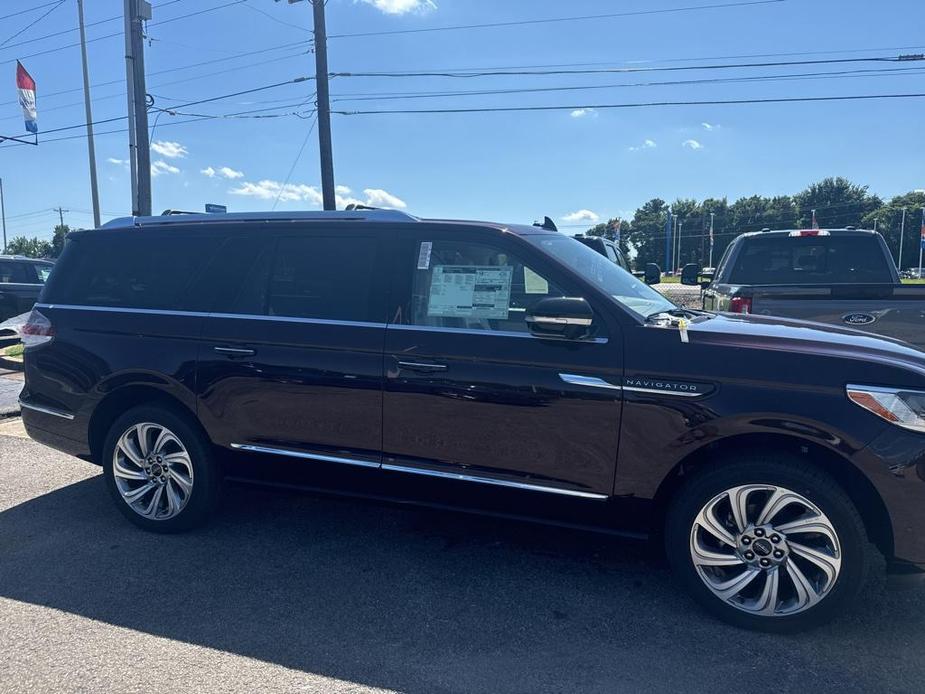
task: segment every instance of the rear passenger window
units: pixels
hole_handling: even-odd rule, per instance
[[[94,234],[68,245],[60,263],[65,266],[66,272],[56,273],[44,300],[53,303],[93,306],[156,309],[185,309],[187,302],[187,289],[205,265],[216,244],[215,239],[185,235],[179,230],[168,234],[156,234],[127,229],[123,232]]]
[[[36,283],[37,281],[31,266],[26,264],[13,261],[6,261],[0,260],[0,283]]]
[[[347,236],[329,237],[304,237],[279,238],[273,259],[267,296],[267,314],[278,316],[359,322],[381,322],[382,316],[375,315],[373,291],[376,262],[376,246],[372,239]]]

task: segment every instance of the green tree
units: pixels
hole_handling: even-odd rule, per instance
[[[636,210],[629,232],[624,238],[635,251],[635,265],[637,269],[644,268],[647,263],[653,262],[664,265],[665,241],[665,229],[668,212],[668,207],[665,201],[655,197]]]
[[[883,205],[882,200],[875,195],[868,193],[868,187],[855,184],[842,177],[829,177],[811,185],[793,197],[798,212],[797,227],[808,228],[812,225],[812,210],[816,209],[816,221],[820,228],[840,228],[848,226],[861,226],[864,217]]]
[[[63,250],[66,236],[71,230],[67,224],[60,224],[55,226],[51,244],[52,250],[51,257],[58,258]]]
[[[865,215],[862,221],[863,228],[876,229],[885,239],[894,259],[894,263],[898,266],[900,258],[899,249],[901,236],[903,240],[902,257],[902,270],[918,266],[922,221],[922,211],[925,206],[925,192],[918,191],[895,196],[886,204]],[[902,213],[904,207],[906,211],[905,232],[902,235]]]
[[[30,238],[21,236],[12,238],[8,243],[5,252],[12,255],[20,255],[35,258],[43,258],[52,257],[53,251],[51,243],[34,237]]]
[[[630,247],[627,241],[631,227],[630,221],[617,217],[609,219],[607,222],[598,223],[587,230],[585,234],[591,236],[600,236],[612,240],[616,237],[616,231],[619,227],[620,233],[620,239],[619,246],[625,255],[629,256]]]

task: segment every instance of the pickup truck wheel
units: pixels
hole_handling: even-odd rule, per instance
[[[115,421],[108,432],[103,450],[102,465],[107,486],[120,511],[131,521],[143,529],[166,533],[183,531],[204,523],[217,504],[220,493],[221,477],[207,441],[201,432],[172,410],[154,406],[140,406],[127,412]]]
[[[677,494],[666,519],[666,546],[671,567],[695,599],[716,616],[737,626],[764,631],[793,632],[820,625],[843,611],[856,597],[865,580],[872,549],[857,510],[839,485],[823,472],[787,457],[757,456],[747,460],[730,460],[690,479]]]

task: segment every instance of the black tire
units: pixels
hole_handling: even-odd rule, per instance
[[[851,607],[865,582],[873,550],[858,511],[840,485],[822,470],[811,467],[806,461],[785,455],[761,454],[720,461],[687,480],[672,500],[666,519],[665,542],[668,559],[676,576],[696,601],[717,617],[731,624],[748,629],[781,633],[791,633],[820,626]],[[692,558],[691,541],[695,520],[703,508],[719,495],[738,486],[750,484],[771,485],[795,492],[813,504],[827,517],[835,531],[840,547],[841,568],[834,583],[817,603],[800,612],[787,615],[757,615],[736,607],[714,593],[704,582]],[[781,565],[782,590],[787,589],[786,565]],[[785,561],[794,561],[795,555],[788,555]]]
[[[222,478],[220,469],[214,458],[210,443],[195,423],[190,423],[189,416],[169,407],[158,405],[143,405],[131,409],[114,421],[106,436],[100,461],[107,487],[117,507],[126,518],[136,525],[146,530],[161,533],[173,533],[185,531],[204,524],[217,507],[221,496]],[[122,434],[137,424],[148,422],[165,427],[179,439],[188,454],[192,469],[192,489],[180,512],[170,518],[148,518],[135,511],[123,497],[116,484],[114,451]]]

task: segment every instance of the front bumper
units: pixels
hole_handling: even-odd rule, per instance
[[[890,518],[892,537],[892,556],[887,556],[892,574],[912,576],[925,573],[925,435],[891,426],[855,456],[855,462],[875,488]]]

